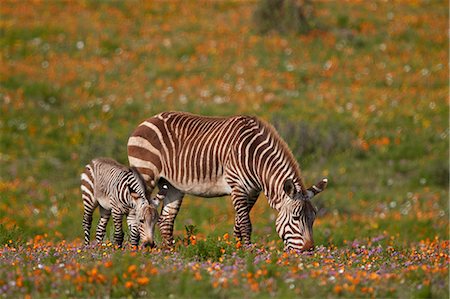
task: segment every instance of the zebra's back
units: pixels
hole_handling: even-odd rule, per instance
[[[120,197],[121,197],[119,193],[125,183],[124,178],[128,169],[127,167],[110,158],[95,158],[85,167],[85,171],[83,172],[81,177],[82,183],[82,192],[87,194],[86,199],[91,198],[95,198],[102,207],[108,210],[111,210],[111,198],[118,202]]]
[[[224,176],[230,152],[234,147],[238,138],[247,125],[254,122],[254,118],[245,116],[223,117],[206,117],[177,112],[166,112],[148,119],[139,125],[130,138],[128,144],[128,154],[131,166],[136,166],[141,173],[151,186],[155,185],[155,181],[148,181],[149,177],[156,180],[160,177],[164,177],[176,187],[186,193],[204,196],[215,196],[228,194],[232,191],[225,180]]]

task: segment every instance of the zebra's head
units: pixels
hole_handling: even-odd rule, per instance
[[[145,183],[138,171],[133,166],[129,173],[128,189],[129,189],[131,200],[131,204],[136,210],[136,221],[135,225],[139,228],[139,236],[143,247],[155,247],[154,238],[154,230],[159,217],[157,210],[157,205],[154,200],[147,198],[146,187]]]
[[[142,241],[142,246],[145,247],[151,247],[151,248],[155,247],[154,236],[155,224],[156,226],[159,216],[156,206],[147,202],[141,209],[137,211],[137,216],[140,240]]]
[[[313,224],[315,220],[317,211],[310,200],[317,194],[324,190],[327,184],[327,179],[323,179],[317,184],[310,187],[303,193],[295,187],[293,180],[289,179],[284,182],[284,192],[285,194],[284,203],[279,212],[276,222],[276,229],[285,246],[285,250],[297,250],[304,251],[314,249],[313,230]]]

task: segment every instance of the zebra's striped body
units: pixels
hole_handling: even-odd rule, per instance
[[[314,207],[304,202],[326,187],[326,180],[321,181],[317,186],[306,189],[303,183],[298,165],[286,145],[271,126],[254,117],[238,116],[225,118],[215,117],[205,117],[179,112],[165,112],[148,119],[139,125],[129,138],[128,145],[128,156],[130,165],[137,168],[150,188],[153,189],[161,177],[171,183],[165,200],[159,221],[162,236],[169,245],[173,239],[173,222],[178,212],[185,193],[206,197],[220,196],[230,194],[236,211],[234,233],[246,243],[249,244],[252,229],[249,214],[261,191],[265,193],[271,207],[280,212],[277,219],[277,231],[288,249],[306,249],[312,246],[312,226],[315,216]],[[301,219],[296,218],[295,213],[299,214]]]
[[[146,190],[145,183],[139,173],[135,169],[124,166],[112,159],[106,158],[98,158],[93,160],[86,166],[84,171],[81,176],[81,186],[84,209],[83,225],[86,245],[90,243],[90,230],[92,222],[92,215],[97,206],[99,206],[100,212],[100,218],[96,232],[96,241],[100,243],[103,239],[106,232],[106,227],[111,214],[114,222],[114,242],[121,247],[123,241],[124,235],[122,228],[122,217],[127,214],[127,223],[130,230],[130,240],[132,245],[137,246],[141,238],[144,246],[154,246],[153,235],[154,227],[158,219],[158,215],[156,205],[146,199]]]

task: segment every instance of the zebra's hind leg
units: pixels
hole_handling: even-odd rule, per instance
[[[169,184],[167,193],[163,201],[163,205],[161,213],[158,222],[160,233],[164,243],[164,246],[171,247],[174,242],[173,234],[174,222],[177,215],[181,206],[184,195],[183,193]]]
[[[93,199],[89,200],[84,199],[84,213],[83,218],[84,238],[84,244],[87,245],[90,243],[90,231],[92,223],[92,216],[94,211],[98,205],[98,202],[94,200]]]
[[[231,195],[234,207],[236,212],[235,221],[234,231],[236,236],[242,241],[244,245],[249,245],[250,243],[252,229],[252,225],[250,219],[249,211],[250,211],[248,203],[248,194],[244,191],[237,189],[233,189]]]
[[[121,247],[124,239],[124,233],[122,227],[122,222],[123,214],[119,211],[113,208],[112,212],[112,216],[114,224],[114,243],[120,247]]]
[[[99,244],[101,244],[103,240],[106,233],[106,230],[107,224],[111,215],[111,211],[103,208],[102,206],[99,207],[100,211],[100,218],[97,226],[96,233],[96,242]]]

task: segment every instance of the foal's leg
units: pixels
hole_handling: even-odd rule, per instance
[[[100,244],[103,240],[106,233],[106,230],[107,224],[111,215],[111,211],[103,208],[104,207],[100,206],[100,218],[97,226],[96,233],[96,242]]]

